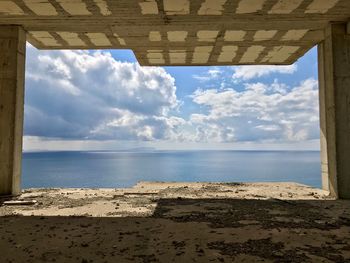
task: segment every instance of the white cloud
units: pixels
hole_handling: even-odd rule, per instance
[[[107,52],[67,51],[39,51],[28,45],[28,53],[26,83],[25,132],[28,145],[38,145],[50,139],[57,148],[62,141],[69,139],[77,148],[89,145],[95,147],[99,141],[107,148],[116,146],[109,141],[127,142],[164,143],[227,143],[278,143],[308,141],[319,138],[318,111],[318,96],[317,81],[311,78],[304,81],[294,88],[276,79],[269,84],[260,82],[250,83],[246,81],[273,73],[283,73],[290,74],[296,71],[296,66],[278,67],[237,67],[234,74],[241,82],[237,89],[232,88],[231,68],[225,71],[215,66],[197,78],[202,81],[216,80],[216,89],[197,89],[190,97],[194,105],[182,105],[176,95],[175,79],[162,68],[156,67],[141,67],[136,63],[125,63],[117,61]],[[191,112],[190,116],[181,116],[184,112]]]
[[[135,63],[124,63],[116,61],[108,52],[62,51],[39,51],[28,45],[27,75],[26,80],[25,134],[30,136],[53,137],[67,139],[89,139],[104,140],[108,139],[131,140],[155,140],[168,138],[174,128],[178,125],[168,113],[178,106],[174,79],[163,69],[158,67],[141,67]]]
[[[289,88],[284,84],[279,83],[276,81],[269,85],[259,83],[245,84],[245,89],[239,92],[232,88],[224,90],[215,89],[203,90],[197,89],[192,96],[194,103],[205,107],[208,113],[196,113],[191,115],[191,123],[197,126],[197,136],[196,140],[212,140],[220,142],[241,141],[262,141],[266,140],[279,141],[296,141],[317,139],[319,135],[318,120],[318,84],[316,80],[312,79],[308,79],[299,84],[297,87]]]
[[[293,65],[283,66],[266,65],[266,66],[262,65],[252,66],[242,66],[234,67],[233,79],[238,80],[243,80],[245,81],[250,80],[255,78],[259,78],[265,76],[275,73],[284,74],[292,74],[296,72],[297,70],[297,66],[298,65],[294,64]]]
[[[193,75],[192,77],[197,80],[201,82],[207,82],[212,80],[216,80],[220,77],[221,77],[223,73],[222,69],[221,71],[218,67],[214,67],[212,68],[211,68],[202,74],[198,75]]]

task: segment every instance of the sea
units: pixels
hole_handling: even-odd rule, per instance
[[[55,187],[78,188],[115,188],[130,187],[141,181],[193,182],[296,182],[315,187],[321,187],[321,175],[320,152],[314,151],[166,151],[130,152],[126,151],[116,152],[82,151],[71,151],[67,152],[23,152],[22,169],[22,188]]]

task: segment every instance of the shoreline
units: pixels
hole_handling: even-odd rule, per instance
[[[16,200],[35,200],[39,203],[34,206],[0,207],[0,216],[9,215],[59,216],[77,216],[84,215],[97,217],[102,216],[126,216],[130,215],[149,216],[154,212],[157,201],[163,199],[228,199],[251,200],[284,200],[288,201],[309,200],[333,200],[326,191],[297,183],[287,182],[282,183],[278,182],[244,183],[234,183],[174,182],[152,182],[142,181],[130,188],[36,188],[24,189],[21,196],[13,198]],[[115,202],[126,204],[123,209],[115,209]],[[137,209],[132,209],[129,207],[137,207]]]

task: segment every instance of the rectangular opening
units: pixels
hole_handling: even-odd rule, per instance
[[[40,51],[28,45],[27,58],[24,149],[22,187],[77,187],[98,188],[131,187],[141,181],[196,182],[295,182],[321,188],[321,175],[319,145],[319,117],[317,67],[317,52],[315,47],[295,64],[287,66],[161,67],[140,67],[131,51]]]

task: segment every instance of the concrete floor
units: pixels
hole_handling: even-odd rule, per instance
[[[350,262],[350,201],[333,201],[324,191],[290,183],[223,184],[191,183],[140,183],[133,188],[127,189],[33,189],[27,190],[17,199],[36,200],[38,204],[31,206],[11,206],[1,205],[0,210],[0,240],[1,262],[241,262]]]

